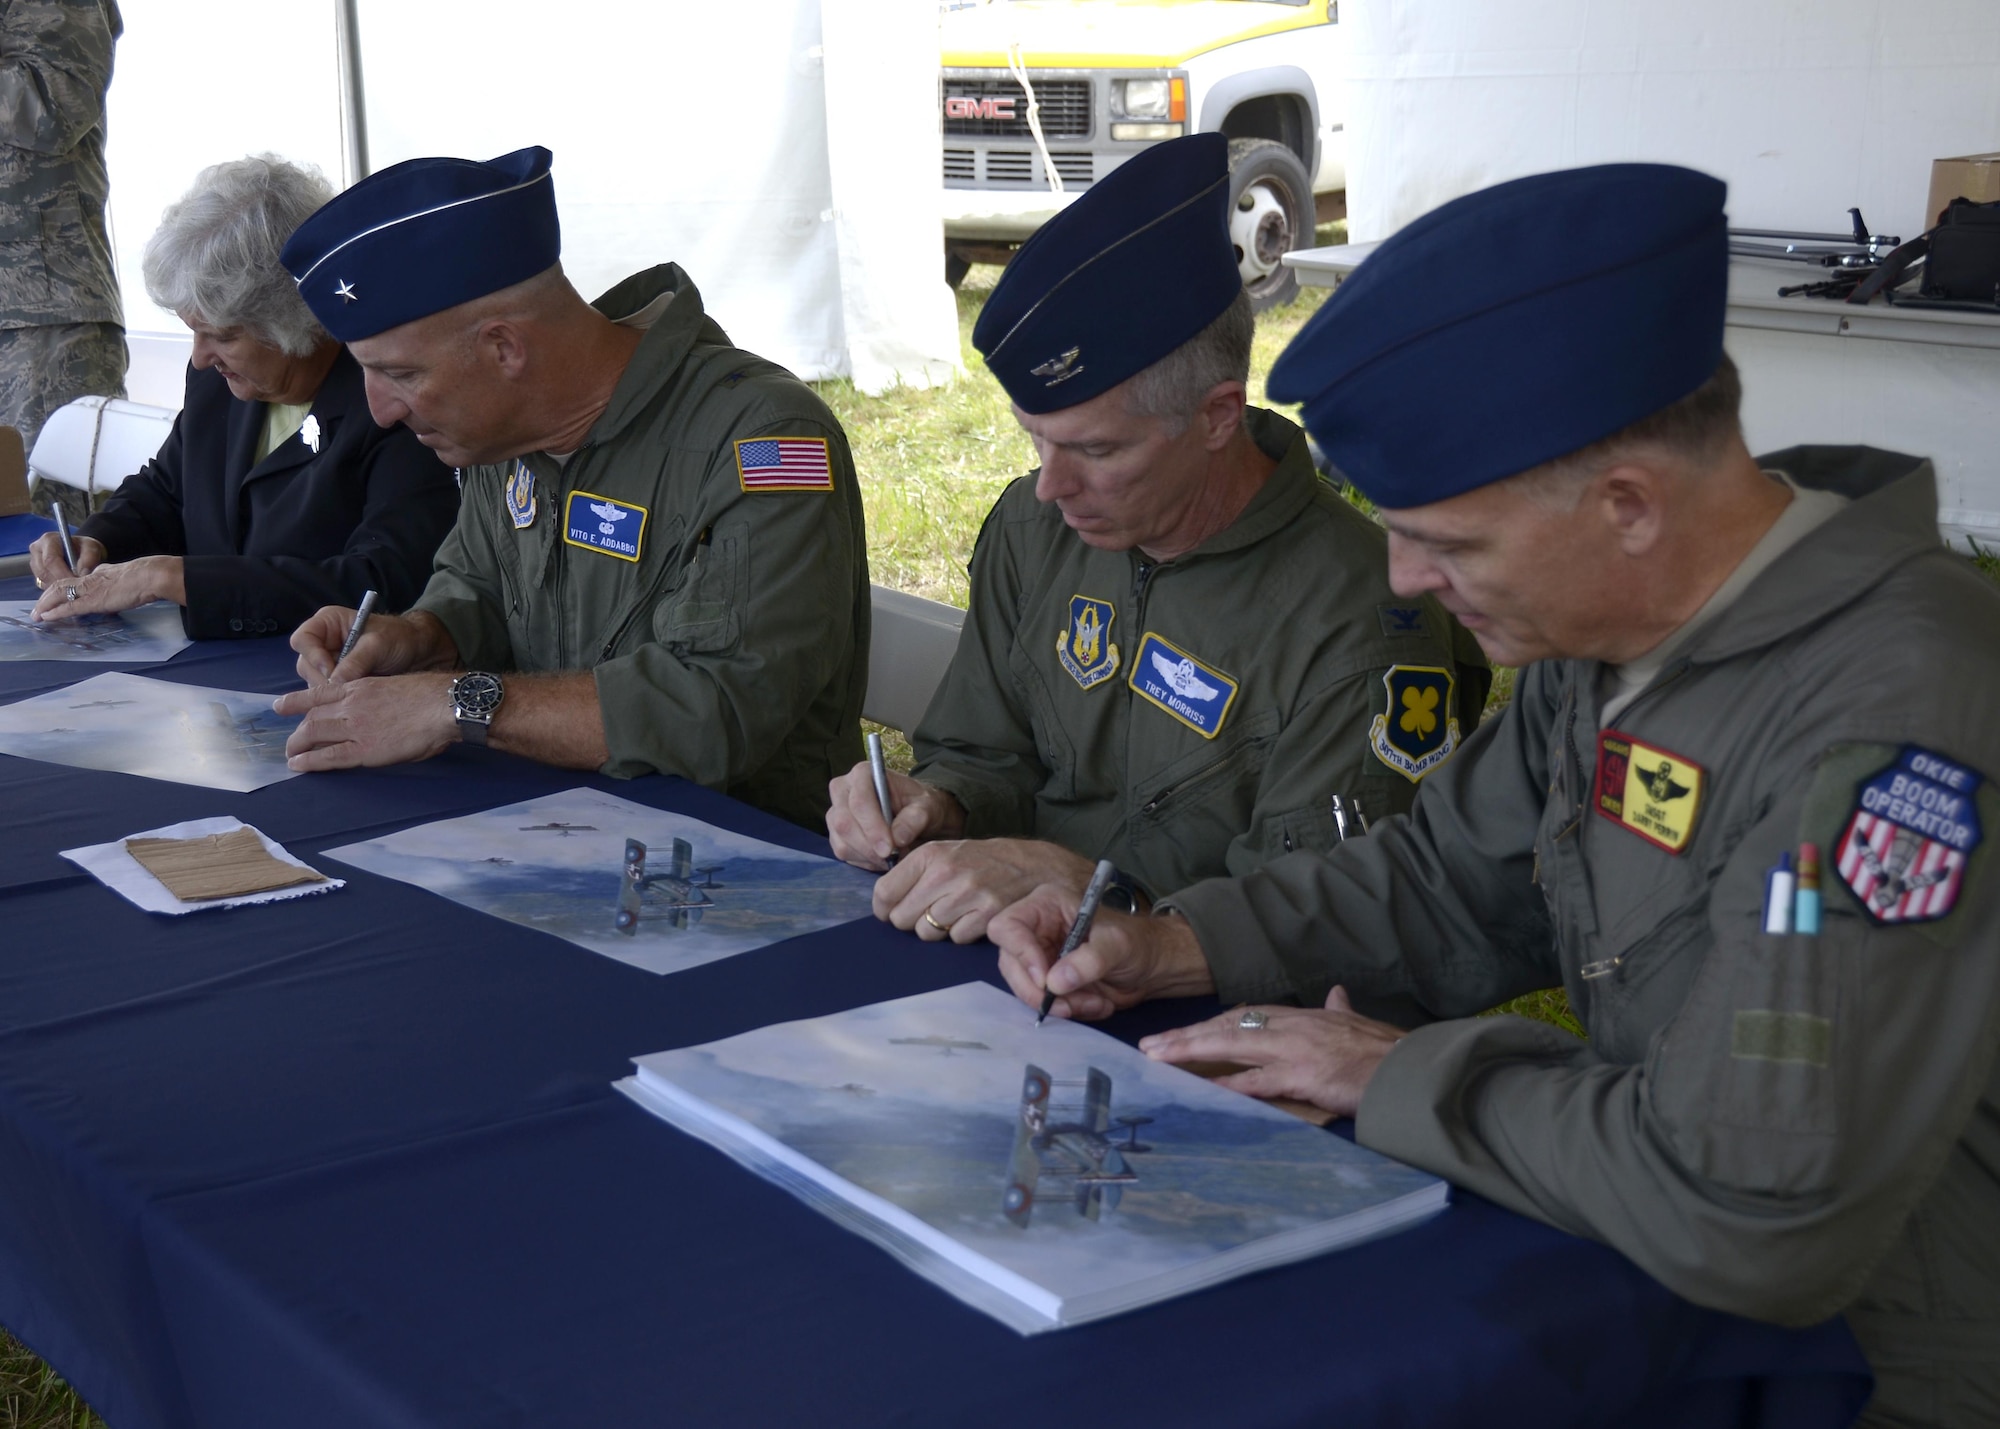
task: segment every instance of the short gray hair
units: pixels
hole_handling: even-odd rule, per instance
[[[1700,467],[1716,459],[1731,440],[1741,440],[1742,385],[1739,370],[1725,351],[1714,373],[1689,395],[1588,446],[1509,478],[1527,498],[1552,511],[1574,511],[1591,479],[1621,461],[1641,453],[1662,454]]]
[[[1226,309],[1191,339],[1126,381],[1127,400],[1131,410],[1164,422],[1176,433],[1185,429],[1193,419],[1207,393],[1221,382],[1248,382],[1255,321],[1249,294],[1241,289]]]
[[[143,254],[143,273],[148,294],[159,306],[221,328],[238,327],[290,356],[303,357],[315,350],[328,336],[301,298],[294,281],[278,260],[283,246],[303,221],[333,197],[332,187],[316,168],[302,167],[269,153],[213,165],[201,171],[187,194],[166,209]]]

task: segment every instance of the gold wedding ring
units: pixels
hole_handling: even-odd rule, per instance
[[[942,933],[949,935],[951,930],[951,925],[939,922],[932,916],[930,910],[926,909],[922,916],[923,920]]]

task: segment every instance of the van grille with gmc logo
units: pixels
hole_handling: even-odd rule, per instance
[[[1010,79],[997,80],[946,78],[943,85],[943,129],[948,136],[1023,136],[1029,133],[1026,98],[1019,83]],[[1035,86],[1042,132],[1046,138],[1084,138],[1092,133],[1091,85],[1087,79],[1039,81]]]

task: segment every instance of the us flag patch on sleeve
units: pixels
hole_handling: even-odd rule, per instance
[[[1860,785],[1852,812],[1833,854],[1837,874],[1876,923],[1912,923],[1942,919],[1953,909],[1960,893],[1967,861],[1984,838],[1975,798],[1982,780],[1979,773],[1924,749],[1906,745],[1894,763]]]
[[[828,442],[825,438],[802,437],[766,437],[740,440],[735,443],[741,488],[745,491],[832,491],[833,483]]]

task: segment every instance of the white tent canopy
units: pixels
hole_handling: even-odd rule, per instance
[[[638,1],[566,10],[536,0],[360,0],[359,17],[371,165],[438,153],[483,158],[537,142],[553,149],[567,273],[588,297],[654,262],[680,261],[731,338],[811,379],[849,375],[868,391],[947,380],[959,367],[955,308],[944,284],[935,191],[941,159],[935,101],[936,26],[933,0],[740,0],[728,5]],[[343,173],[334,0],[276,6],[254,0],[127,0],[108,117],[113,226],[134,354],[133,397],[177,407],[186,332],[145,298],[138,259],[160,213],[206,164],[265,149],[320,166],[338,186]]]

